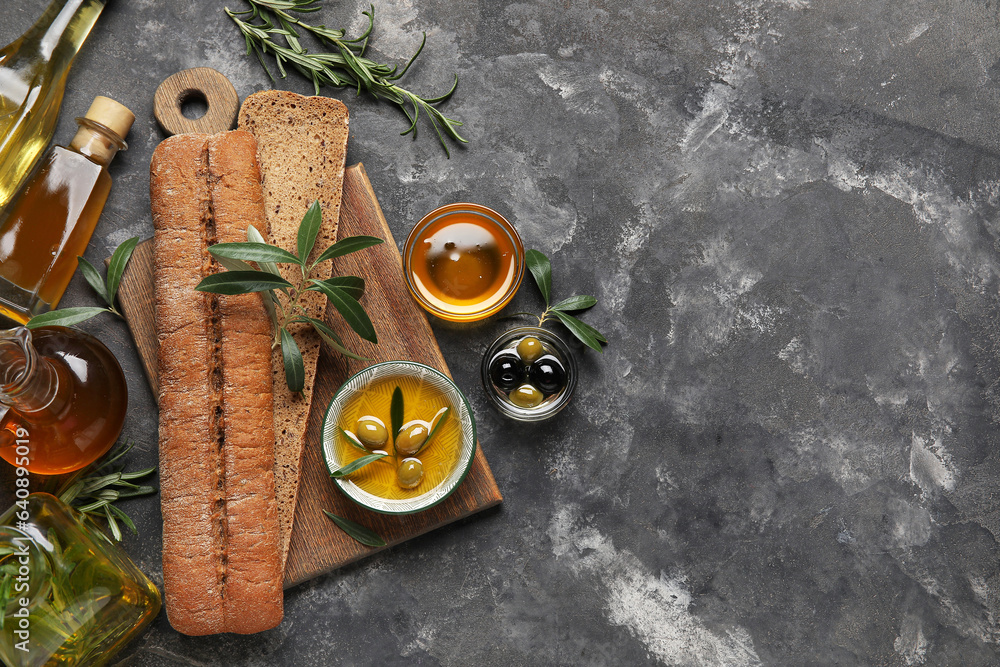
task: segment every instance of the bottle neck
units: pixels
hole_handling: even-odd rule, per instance
[[[54,0],[45,12],[28,32],[22,38],[25,42],[36,42],[39,54],[48,61],[57,56],[73,58],[85,41],[104,7],[106,0]]]
[[[24,327],[8,330],[0,332],[0,403],[14,409],[23,415],[28,415],[50,409],[58,393],[59,383],[58,375],[49,361],[38,354],[32,343],[30,331]]]
[[[69,147],[73,150],[86,156],[94,162],[106,167],[112,160],[119,150],[127,149],[127,143],[111,129],[100,123],[80,116],[76,120],[80,127]]]

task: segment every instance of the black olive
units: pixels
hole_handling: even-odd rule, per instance
[[[528,378],[530,382],[547,396],[555,394],[565,387],[567,374],[564,367],[560,360],[553,355],[547,354],[536,360],[528,369]]]
[[[490,377],[495,386],[503,392],[509,392],[522,384],[525,377],[525,369],[519,358],[511,353],[501,353],[492,360],[489,370]]]

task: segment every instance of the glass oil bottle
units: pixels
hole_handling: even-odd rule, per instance
[[[144,631],[161,610],[161,600],[158,590],[117,544],[113,543],[94,523],[51,495],[36,492],[18,500],[0,519],[0,662],[11,667],[105,666],[121,648]]]
[[[69,147],[56,146],[44,156],[35,172],[5,211],[0,212],[0,314],[24,324],[32,317],[55,307],[67,287],[93,233],[111,188],[111,181],[107,167],[117,152],[126,147],[123,137],[127,134],[135,116],[125,107],[111,99],[98,96],[84,118],[77,118],[80,127]]]
[[[0,51],[0,211],[10,201],[53,136],[70,67],[105,5],[105,0],[53,0],[43,15],[26,33]]]
[[[49,475],[68,473],[81,469],[105,454],[114,444],[121,432],[127,409],[127,384],[120,366],[111,352],[96,338],[80,330],[63,327],[41,327],[31,330],[19,327],[11,330],[0,330],[0,457],[12,465],[22,467],[35,474]]]

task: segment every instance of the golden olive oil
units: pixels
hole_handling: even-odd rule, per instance
[[[145,630],[162,609],[159,591],[118,546],[107,537],[91,522],[53,496],[37,493],[20,500],[0,517],[0,609],[6,618],[0,633],[0,662],[11,667],[102,666],[110,662],[117,652]]]
[[[416,377],[399,375],[380,379],[346,402],[340,414],[339,427],[353,433],[360,418],[373,415],[391,428],[390,410],[392,395],[397,386],[402,390],[404,410],[403,424],[417,419],[430,422],[438,411],[446,407],[451,408],[451,413],[429,442],[416,456],[423,463],[424,475],[420,483],[412,489],[402,488],[397,480],[397,466],[408,455],[394,452],[391,435],[385,447],[389,457],[366,466],[351,474],[349,479],[363,490],[381,498],[400,500],[415,498],[437,487],[455,470],[461,453],[462,435],[457,406],[452,405],[447,396],[431,384]],[[338,436],[336,447],[339,468],[366,454],[345,441],[342,436]]]
[[[74,59],[105,5],[105,0],[54,0],[39,20],[23,35],[0,51],[0,210],[8,203],[30,172],[38,157],[50,142],[54,132],[69,70]]]

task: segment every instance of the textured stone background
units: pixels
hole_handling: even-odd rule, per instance
[[[592,293],[601,301],[585,318],[613,341],[603,355],[580,351],[582,382],[571,408],[545,426],[512,425],[490,409],[478,384],[479,356],[510,320],[459,328],[433,323],[446,357],[475,409],[485,450],[506,500],[500,509],[428,535],[286,593],[286,621],[276,630],[251,637],[185,638],[163,618],[120,656],[121,665],[983,665],[1000,663],[1000,585],[996,536],[1000,526],[998,260],[1000,37],[996,3],[967,0],[878,2],[804,0],[704,2],[393,0],[377,3],[373,55],[402,63],[427,31],[428,49],[404,82],[419,91],[439,91],[457,71],[461,84],[444,111],[463,120],[470,145],[447,158],[425,125],[417,142],[397,136],[404,119],[394,108],[337,90],[352,113],[348,163],[363,161],[397,240],[431,208],[460,199],[481,202],[509,216],[529,244],[553,256],[556,294]],[[226,73],[242,96],[271,85],[222,10],[242,0],[112,0],[72,71],[57,139],[64,142],[94,94],[110,95],[138,112],[129,151],[115,161],[115,189],[87,255],[96,263],[130,235],[150,236],[147,164],[161,135],[151,115],[152,95],[160,80],[182,68],[207,65]],[[101,334],[128,369],[132,408],[125,434],[138,442],[137,465],[156,460],[156,410],[124,326],[104,318],[84,326]],[[159,580],[159,502],[132,502],[142,533],[125,547],[151,577]],[[22,33],[47,0],[2,0],[1,44]],[[318,19],[357,30],[368,1],[330,2]],[[78,278],[63,305],[96,303]],[[511,310],[538,309],[540,300],[530,286],[518,296]],[[306,93],[310,86],[292,77],[277,86]]]

